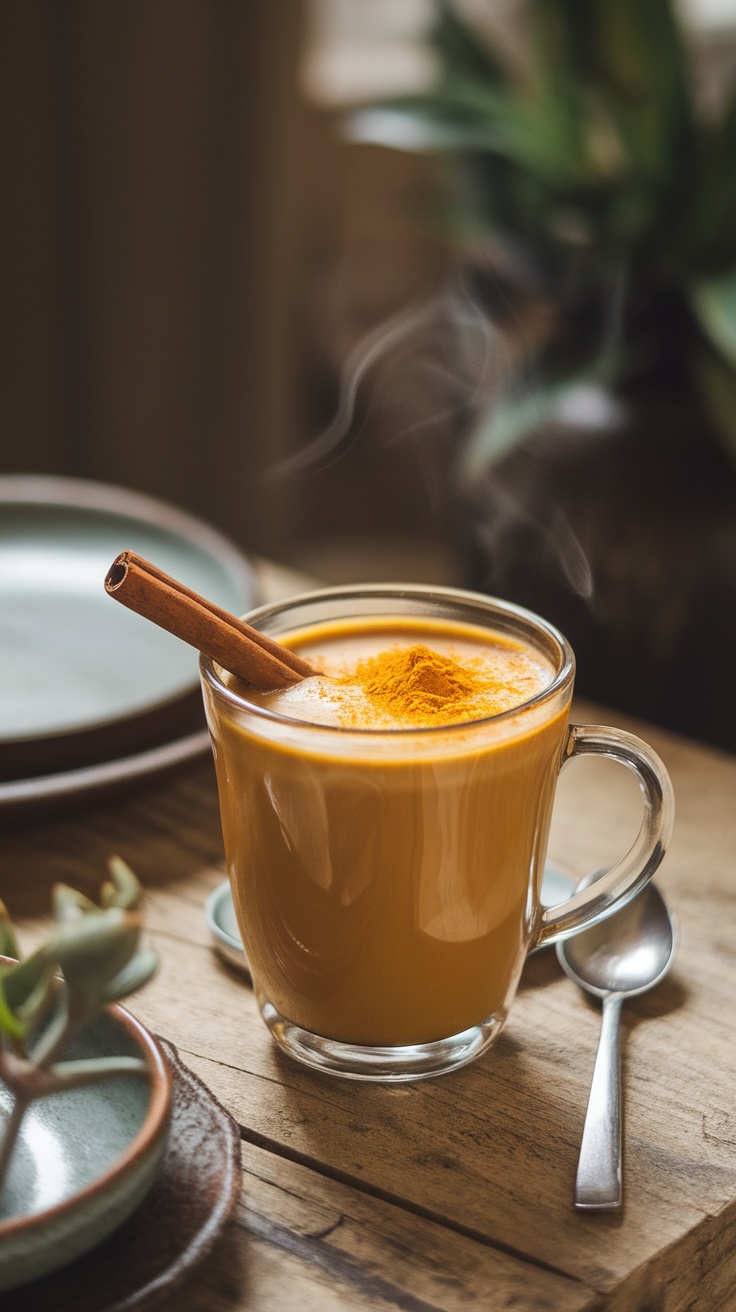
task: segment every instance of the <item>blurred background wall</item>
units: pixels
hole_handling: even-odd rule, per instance
[[[473,571],[454,469],[464,401],[473,391],[472,371],[452,392],[458,322],[422,373],[421,342],[412,359],[395,356],[382,381],[368,370],[356,392],[354,417],[325,459],[293,463],[333,423],[346,370],[383,325],[443,297],[464,257],[461,243],[440,237],[432,216],[447,176],[437,156],[347,140],[344,120],[357,105],[432,85],[435,68],[425,39],[437,12],[431,0],[63,0],[0,0],[0,106],[2,134],[0,421],[0,472],[34,472],[106,480],[163,497],[209,520],[248,551],[263,553],[330,581],[381,577],[471,583],[534,605],[569,631],[586,672],[610,671],[587,685],[592,694],[728,746],[736,742],[736,700],[727,730],[711,656],[702,659],[709,706],[694,707],[688,684],[705,617],[727,626],[734,573],[734,468],[712,464],[724,504],[720,520],[712,516],[708,492],[701,495],[694,539],[714,549],[682,590],[691,553],[677,512],[662,509],[656,462],[652,496],[662,524],[646,509],[629,538],[627,570],[619,569],[623,535],[604,528],[592,600],[561,581],[557,599],[545,575],[536,594],[496,570],[506,511],[489,497],[478,568]],[[698,112],[714,118],[736,70],[736,0],[680,0],[696,68]],[[519,57],[519,0],[456,0],[455,9],[492,34],[511,64]],[[672,597],[680,606],[666,672],[656,651],[647,683],[641,673],[645,642],[660,642],[651,616],[660,608],[669,627]],[[584,467],[564,484],[585,521],[589,494],[597,478],[604,503],[611,478]],[[688,453],[678,494],[681,509],[694,500]],[[732,645],[724,638],[711,645],[730,669]],[[523,565],[527,550],[507,535],[508,554]],[[652,592],[636,601],[646,559]],[[657,536],[662,569],[652,567],[651,536]],[[611,640],[620,610],[623,651]],[[543,519],[533,497],[525,522]],[[655,68],[658,51],[647,51],[643,62]],[[493,536],[490,553],[482,546],[485,527]]]
[[[246,547],[331,575],[336,545],[344,573],[391,573],[395,557],[408,574],[444,579],[457,574],[451,538],[447,460],[420,431],[407,441],[396,437],[412,417],[358,412],[357,439],[343,445],[339,459],[296,476],[269,477],[270,471],[327,427],[336,409],[340,370],[367,331],[441,284],[449,252],[432,234],[425,215],[437,178],[431,158],[346,142],[340,134],[340,117],[353,105],[380,95],[422,88],[433,75],[423,39],[433,17],[431,0],[270,0],[268,4],[217,0],[2,0],[0,45],[4,198],[0,211],[2,290],[0,373],[0,472],[41,472],[108,480],[165,497],[207,518]],[[699,22],[704,96],[733,71],[735,45],[722,34],[734,20],[732,0],[687,0],[687,18]],[[513,47],[518,0],[464,0],[463,7]]]
[[[339,141],[335,110],[385,83],[385,52],[363,44],[355,4],[341,6],[353,23],[342,31],[339,9],[285,0],[254,4],[231,0],[7,0],[2,6],[2,97],[4,202],[0,211],[3,340],[0,355],[0,471],[53,473],[113,481],[167,498],[209,519],[245,547],[309,566],[325,564],[322,544],[333,536],[432,534],[435,514],[417,480],[413,455],[378,444],[369,456],[364,443],[329,470],[301,478],[263,475],[314,437],[332,417],[341,362],[366,329],[437,282],[446,256],[410,216],[430,181],[427,161]],[[389,30],[389,49],[398,50],[398,78],[406,80],[407,58]],[[407,5],[409,27],[417,26],[417,6]]]
[[[289,305],[296,248],[296,76],[300,39],[299,6],[190,2],[41,3],[33,1],[3,6],[5,186],[2,244],[5,275],[1,458],[3,469],[51,472],[116,481],[177,501],[264,550],[276,547],[283,529],[285,499],[274,493],[266,506],[252,486],[266,460],[283,452],[289,440],[293,398]]]

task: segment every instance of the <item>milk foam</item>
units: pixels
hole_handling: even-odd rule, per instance
[[[305,635],[295,635],[289,644],[321,673],[274,692],[249,692],[249,699],[281,716],[327,726],[361,729],[404,729],[410,726],[406,720],[367,695],[354,675],[359,664],[388,651],[401,651],[422,643],[444,657],[449,657],[471,676],[479,691],[469,699],[461,722],[484,718],[521,706],[552,683],[554,672],[551,665],[535,649],[469,626],[452,626],[398,622],[394,630],[385,623],[375,627],[324,626]],[[450,711],[447,718],[439,717],[437,724],[458,723]]]

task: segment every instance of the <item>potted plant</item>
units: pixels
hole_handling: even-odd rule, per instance
[[[62,884],[55,885],[53,902],[54,926],[49,938],[23,959],[5,906],[0,900],[0,1080],[11,1096],[10,1111],[0,1119],[0,1195],[22,1122],[34,1100],[113,1078],[149,1078],[148,1065],[141,1057],[100,1055],[83,1060],[64,1060],[65,1050],[74,1036],[92,1022],[105,1005],[122,1000],[144,985],[157,968],[157,957],[153,949],[139,946],[142,921],[139,906],[142,890],[132,870],[117,856],[109,861],[109,880],[102,885],[100,906],[80,892]]]
[[[526,602],[562,625],[577,649],[583,691],[717,743],[736,748],[736,699],[727,693],[736,650],[732,613],[736,599],[736,88],[708,119],[697,113],[688,50],[669,0],[529,0],[524,10],[524,58],[509,62],[446,0],[442,0],[431,39],[439,71],[430,91],[362,111],[352,122],[355,136],[403,148],[435,149],[450,166],[444,208],[489,328],[489,352],[501,360],[473,413],[458,459],[460,487],[473,512],[471,582]]]

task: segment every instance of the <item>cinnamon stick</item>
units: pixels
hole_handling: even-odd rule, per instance
[[[105,589],[110,596],[196,648],[238,677],[257,688],[269,690],[288,685],[316,673],[302,658],[164,573],[154,565],[132,551],[125,551],[116,558],[105,577]]]

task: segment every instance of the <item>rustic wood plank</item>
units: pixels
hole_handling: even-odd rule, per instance
[[[598,1028],[598,1014],[581,1002],[569,982],[555,977],[544,991],[544,1011],[556,1034],[539,1043],[539,983],[557,969],[555,962],[531,962],[525,987],[500,1048],[476,1066],[450,1080],[400,1093],[432,1106],[431,1124],[444,1103],[461,1150],[456,1160],[463,1179],[463,1204],[459,1209],[437,1178],[420,1182],[432,1153],[414,1128],[425,1121],[423,1107],[397,1119],[395,1140],[410,1145],[388,1185],[401,1197],[407,1168],[418,1181],[410,1198],[423,1198],[454,1222],[490,1214],[504,1192],[499,1170],[508,1169],[512,1183],[531,1174],[539,1194],[547,1185],[546,1216],[549,1244],[538,1233],[535,1253],[549,1260],[563,1248],[570,1250],[570,1270],[611,1292],[617,1284],[634,1294],[628,1274],[651,1255],[634,1238],[650,1231],[652,1215],[659,1219],[655,1245],[681,1242],[683,1229],[702,1228],[701,1241],[679,1248],[691,1272],[710,1252],[712,1273],[718,1266],[709,1241],[707,1215],[722,1213],[733,1191],[734,1152],[722,1140],[735,1137],[730,1109],[733,1069],[733,1027],[723,1013],[724,971],[733,973],[733,951],[726,935],[713,935],[714,924],[728,924],[734,893],[731,882],[733,763],[661,736],[659,745],[670,762],[681,800],[698,823],[705,810],[709,840],[706,904],[702,878],[694,888],[689,863],[695,854],[687,833],[679,851],[682,820],[661,880],[680,914],[684,933],[677,970],[665,987],[629,1008],[627,1024],[627,1206],[624,1218],[580,1218],[569,1211],[569,1200]],[[633,806],[624,773],[609,767],[603,812],[595,770],[578,768],[574,784],[561,798],[557,837],[583,868],[616,853],[623,823]],[[492,1090],[502,1093],[501,1142],[516,1147],[487,1179],[473,1168],[475,1129],[464,1107],[484,1100],[474,1095],[484,1066],[490,1068]],[[526,1189],[520,1212],[508,1197],[492,1233],[511,1243],[531,1208],[538,1228],[541,1209]],[[385,1158],[363,1152],[352,1168],[360,1179],[386,1187]],[[341,1091],[338,1098],[346,1116],[345,1140],[332,1155],[333,1162],[350,1161],[350,1114],[366,1095]],[[299,1103],[299,1132],[289,1128],[287,1142],[308,1153],[315,1139],[313,1099],[307,1100],[313,1115],[304,1117]],[[457,1098],[443,1093],[458,1080],[469,1086],[458,1122]],[[643,1279],[645,1284],[672,1271],[672,1254]],[[323,1132],[326,1138],[334,1124],[333,1085],[327,1081],[330,1101]],[[551,1150],[556,1146],[562,1171],[547,1179]],[[534,1127],[534,1117],[545,1103],[547,1124],[542,1137]],[[368,1116],[368,1131],[386,1134],[385,1118]],[[599,1271],[601,1233],[606,1233],[606,1269]],[[595,825],[580,825],[581,814],[597,817]],[[651,1117],[656,1112],[657,1134],[652,1142]],[[265,1128],[281,1143],[283,1130]],[[701,1300],[707,1272],[700,1265]],[[518,1077],[528,1067],[528,1089]],[[707,1090],[702,1074],[710,1068]]]
[[[371,1288],[386,1301],[408,1308],[435,1308],[453,1312],[472,1306],[578,1309],[591,1309],[600,1302],[593,1291],[572,1280],[451,1231],[392,1204],[374,1198],[323,1175],[246,1143],[244,1147],[245,1181],[239,1219],[247,1228],[303,1253],[306,1258],[367,1290]]]
[[[550,1141],[549,1124],[539,1143],[539,1111],[550,1091],[543,1085],[530,1093],[525,1080],[519,1079],[519,1051],[499,1048],[501,1072],[487,1071],[483,1083],[489,1109],[480,1108],[469,1078],[483,1063],[452,1078],[455,1084],[465,1077],[465,1098],[443,1093],[451,1081],[401,1090],[346,1090],[325,1079],[297,1071],[267,1047],[261,1078],[247,1070],[235,1043],[226,1062],[189,1054],[189,1063],[246,1125],[246,1134],[255,1128],[264,1143],[294,1152],[302,1160],[459,1229],[505,1244],[575,1274],[587,1269],[603,1291],[613,1295],[618,1284],[650,1263],[655,1281],[671,1274],[671,1254],[655,1262],[663,1239],[676,1249],[683,1280],[711,1278],[700,1257],[713,1236],[712,1230],[697,1237],[698,1226],[707,1220],[701,1198],[720,1211],[712,1179],[698,1177],[719,1174],[718,1161],[689,1163],[685,1146],[678,1143],[689,1118],[680,1116],[667,1149],[659,1148],[643,1135],[643,1150],[637,1141],[628,1179],[629,1201],[624,1217],[578,1218],[569,1207],[579,1133],[565,1125],[556,1108],[556,1143]],[[232,1029],[238,1025],[237,1014],[219,1011],[220,1020]],[[695,1232],[697,1242],[684,1244],[687,1230]],[[146,1019],[154,1025],[158,1018],[153,1009]],[[513,1098],[519,1104],[515,1115],[508,1105]],[[524,1065],[533,1073],[534,1053]],[[215,1025],[215,1009],[209,1013],[209,1026]],[[627,1166],[632,1155],[630,1134]],[[582,1082],[572,1081],[579,1094]],[[643,1151],[643,1166],[635,1159]]]
[[[400,1308],[410,1312],[462,1312],[470,1307],[521,1308],[534,1312],[592,1312],[600,1303],[594,1292],[574,1281],[498,1251],[246,1143],[244,1147],[244,1186],[236,1218],[220,1248],[186,1289],[169,1302],[172,1312],[197,1312],[201,1309],[282,1309],[298,1295],[298,1307]]]
[[[627,1006],[624,1015],[626,1071],[625,1207],[621,1216],[578,1217],[571,1209],[572,1185],[600,1018],[560,973],[550,953],[530,960],[507,1030],[487,1057],[449,1078],[407,1088],[362,1088],[310,1074],[275,1052],[247,988],[212,957],[199,918],[199,907],[223,871],[212,771],[205,765],[140,797],[49,828],[6,835],[0,841],[2,895],[17,914],[38,918],[54,877],[90,888],[100,880],[107,853],[117,849],[141,874],[151,890],[149,922],[163,959],[160,976],[134,1003],[137,1015],[172,1040],[258,1143],[361,1190],[471,1241],[520,1253],[600,1292],[608,1308],[629,1309],[656,1295],[658,1312],[713,1308],[723,1302],[734,1274],[731,1247],[736,1201],[736,1118],[734,1114],[736,950],[733,943],[736,762],[715,752],[648,730],[674,775],[679,807],[678,828],[659,880],[681,921],[681,944],[674,973],[656,992]],[[572,769],[561,785],[552,849],[579,872],[618,853],[625,830],[634,828],[634,800],[623,771],[584,765]]]
[[[213,762],[206,758],[174,778],[148,785],[146,790],[116,802],[104,804],[60,822],[33,822],[0,834],[0,884],[15,915],[32,918],[48,914],[50,888],[56,880],[65,881],[94,895],[105,876],[107,858],[116,852],[129,862],[149,889],[183,887],[189,878],[222,861],[222,846]]]
[[[181,1288],[157,1305],[161,1312],[282,1312],[289,1307],[303,1312],[385,1312],[386,1302],[363,1292],[280,1246],[249,1233],[237,1224],[230,1224],[210,1257]]]

